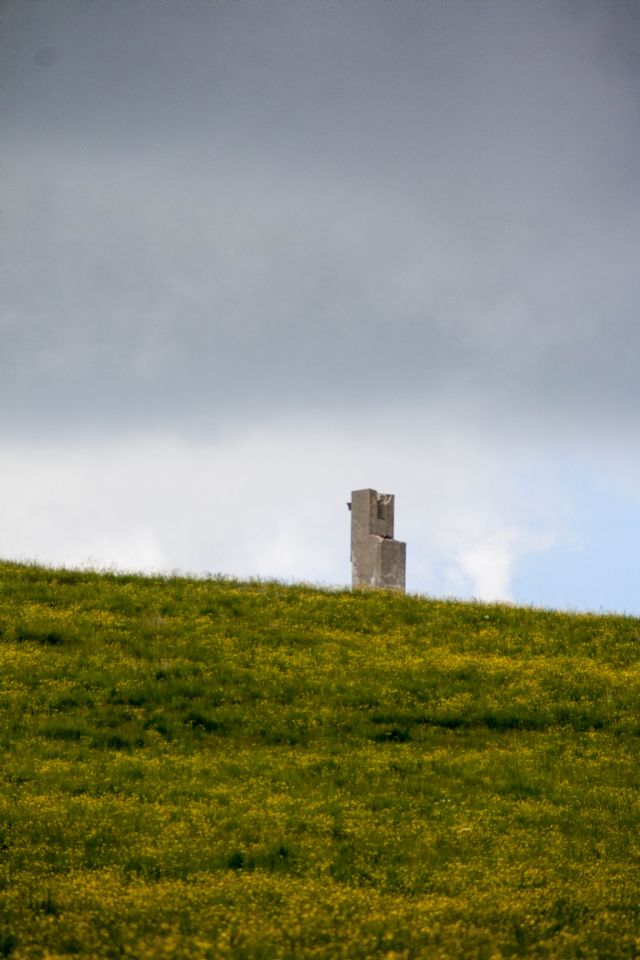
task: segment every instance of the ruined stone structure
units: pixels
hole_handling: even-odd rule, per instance
[[[348,506],[351,512],[351,544],[352,588],[378,588],[405,591],[406,543],[393,539],[394,527],[394,496],[389,494],[378,494],[376,490],[366,488],[352,492]]]

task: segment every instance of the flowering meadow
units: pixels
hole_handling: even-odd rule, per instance
[[[640,620],[622,616],[581,615],[372,592],[331,591],[271,583],[72,572],[0,563],[0,958],[135,958],[331,960],[335,958],[474,958],[640,958]]]

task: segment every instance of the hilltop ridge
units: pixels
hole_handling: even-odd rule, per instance
[[[374,957],[635,957],[638,943],[638,889],[640,620],[616,615],[573,614],[373,592],[330,591],[276,583],[103,574],[0,563],[0,747],[0,956],[37,957]]]

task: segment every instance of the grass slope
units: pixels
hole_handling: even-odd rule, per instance
[[[0,956],[20,960],[48,957],[223,958],[499,958],[503,957],[630,958],[640,955],[639,620],[612,616],[583,616],[372,593],[331,592],[272,584],[98,575],[0,563]]]

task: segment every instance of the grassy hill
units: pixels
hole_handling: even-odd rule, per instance
[[[102,575],[0,563],[0,956],[21,960],[49,957],[214,958],[499,958],[503,957],[628,958],[640,956],[640,620],[618,616],[574,615],[374,593],[329,592],[279,584]]]

